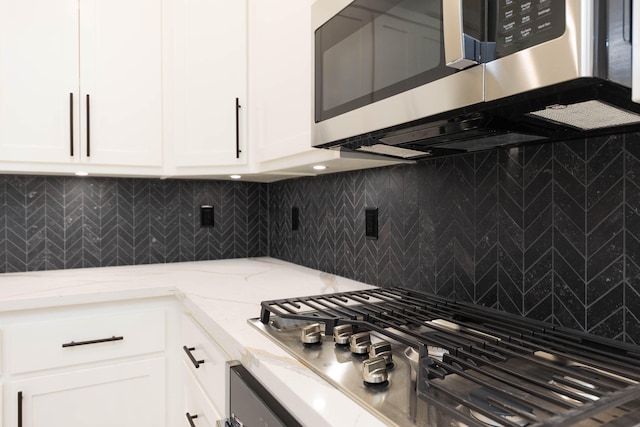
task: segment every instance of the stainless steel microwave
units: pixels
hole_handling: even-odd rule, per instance
[[[322,148],[338,147],[354,151],[377,153],[406,159],[479,150],[500,146],[567,138],[622,130],[640,126],[640,106],[632,100],[633,72],[640,73],[633,65],[633,0],[316,0],[312,8],[314,89],[313,145]],[[634,12],[640,16],[640,3]],[[640,53],[635,56],[640,67]]]

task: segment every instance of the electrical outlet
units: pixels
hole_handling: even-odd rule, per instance
[[[291,210],[291,228],[294,232],[295,231],[299,229],[299,208],[297,207],[292,207]]]
[[[367,239],[378,240],[378,208],[365,208],[365,224],[366,226],[365,235]]]
[[[200,205],[200,227],[214,227],[214,207],[211,205]]]

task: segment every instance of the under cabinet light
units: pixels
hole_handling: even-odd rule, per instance
[[[79,176],[87,176],[89,175],[88,172],[84,171],[79,171],[74,173],[76,174],[74,175]]]
[[[235,180],[240,179],[241,179],[241,175],[230,175],[230,178]]]
[[[318,171],[322,170],[326,170],[327,168],[326,166],[322,165],[316,165],[312,167],[314,170],[318,170]]]

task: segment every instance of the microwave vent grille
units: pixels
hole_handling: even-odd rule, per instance
[[[588,101],[565,105],[560,104],[556,104],[548,106],[544,109],[529,113],[530,116],[545,120],[568,125],[583,130],[591,130],[616,126],[620,126],[640,123],[640,115],[613,106],[597,100],[590,100]]]
[[[362,146],[356,150],[360,151],[377,154],[393,156],[402,158],[406,159],[410,159],[420,157],[428,156],[431,154],[429,152],[413,150],[404,148],[391,146],[383,144],[376,144],[368,146]]]

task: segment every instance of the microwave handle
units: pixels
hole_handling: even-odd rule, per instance
[[[495,42],[482,42],[464,33],[463,16],[463,0],[443,0],[443,8],[442,13],[443,17],[445,65],[448,67],[461,70],[477,64],[489,62],[495,58]]]
[[[464,34],[463,25],[463,9],[462,0],[443,0],[443,7],[442,14],[443,18],[445,62],[446,66],[457,69],[463,69],[479,63],[474,57],[474,39]]]
[[[632,101],[636,103],[640,103],[640,0],[634,0],[632,3],[632,16],[631,18],[632,32],[631,38],[632,44]]]

